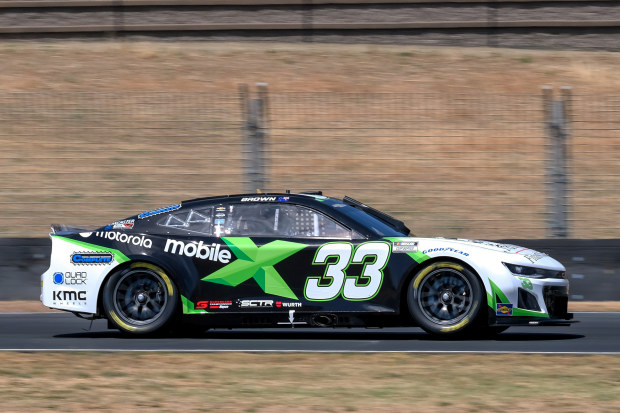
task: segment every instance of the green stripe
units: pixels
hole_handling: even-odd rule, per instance
[[[416,261],[416,262],[421,263],[431,258],[427,255],[419,251],[415,252],[410,252],[406,254],[408,255]]]
[[[491,287],[492,294],[487,293],[488,303],[491,308],[495,310],[495,307],[497,303],[496,297],[499,297],[501,303],[508,304],[512,303],[510,301],[499,287],[489,278],[489,282]]]
[[[52,236],[73,244],[97,252],[109,252],[113,253],[115,260],[119,263],[123,263],[131,260],[128,257],[118,250],[89,243],[72,239],[65,237],[56,235],[52,235]]]

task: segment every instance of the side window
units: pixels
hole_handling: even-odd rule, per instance
[[[231,204],[227,207],[223,207],[222,217],[215,220],[214,236],[272,236],[277,234],[274,228],[275,216],[277,210],[276,205],[265,203],[259,204]]]
[[[259,204],[232,204],[227,207],[220,207],[222,210],[220,219],[217,215],[214,221],[214,236],[249,236],[321,238],[351,239],[351,231],[321,213],[305,207],[283,203],[261,203]]]
[[[206,207],[208,208],[192,209],[169,214],[163,217],[157,224],[171,229],[175,229],[181,232],[188,232],[206,235],[210,235],[212,231],[212,219],[213,207]]]
[[[282,208],[281,213],[284,217],[281,220],[281,226],[282,232],[292,237],[308,237],[346,239],[351,239],[351,231],[325,215],[314,210],[305,207],[293,205],[287,205]]]

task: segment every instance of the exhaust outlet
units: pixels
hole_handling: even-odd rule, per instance
[[[316,314],[312,316],[312,324],[316,326],[323,327],[328,327],[333,326],[337,324],[337,316],[333,314]]]

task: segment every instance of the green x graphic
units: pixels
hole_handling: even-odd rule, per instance
[[[253,277],[265,293],[292,299],[298,299],[273,266],[306,247],[308,245],[280,240],[273,241],[259,248],[254,243],[249,237],[223,237],[224,242],[228,245],[237,258],[236,260],[202,279],[202,280],[235,287]]]

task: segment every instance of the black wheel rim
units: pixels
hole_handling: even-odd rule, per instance
[[[444,268],[435,270],[425,277],[418,288],[418,303],[425,317],[434,323],[445,325],[451,325],[457,323],[467,316],[473,304],[472,291],[471,285],[466,276],[457,270],[449,268]]]
[[[164,281],[161,276],[154,272],[146,269],[136,269],[128,272],[122,276],[115,286],[113,298],[114,307],[121,318],[126,322],[132,325],[146,325],[151,323],[158,319],[164,311],[168,303],[168,297],[164,285]]]

